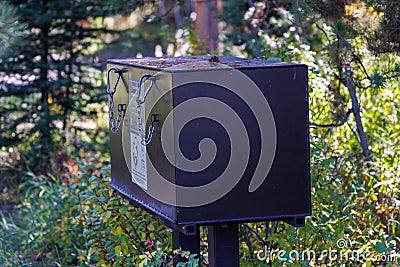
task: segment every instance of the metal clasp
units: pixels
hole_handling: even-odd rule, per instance
[[[144,103],[147,96],[151,89],[153,85],[153,80],[155,77],[149,74],[142,74],[140,78],[138,83],[138,87],[137,92],[136,101],[139,105]],[[141,100],[140,98],[140,94],[142,85],[143,85],[146,80],[150,80],[150,84],[149,85],[145,91],[143,96]]]
[[[110,121],[110,129],[112,133],[117,134],[119,130],[122,121],[126,113],[127,105],[125,104],[118,104],[117,112],[117,119],[115,122],[114,117],[114,102],[113,97],[116,92],[119,81],[122,77],[122,74],[127,71],[124,69],[120,69],[116,67],[112,67],[107,70],[107,87],[106,91],[109,96],[108,101]],[[118,74],[118,75],[112,88],[111,90],[110,79],[110,74],[112,70],[113,71]]]
[[[151,114],[151,124],[148,129],[148,135],[146,138],[146,134],[142,127],[143,122],[142,121],[141,114],[142,110],[141,109],[141,105],[145,103],[147,95],[148,95],[153,85],[153,81],[155,81],[156,77],[146,73],[147,74],[142,74],[138,82],[137,95],[136,94],[137,112],[137,126],[139,135],[141,139],[141,144],[145,146],[146,146],[151,142],[154,130],[154,123],[158,122],[157,115],[159,114]],[[142,85],[149,79],[150,83],[144,92],[142,98],[141,95],[141,91]]]

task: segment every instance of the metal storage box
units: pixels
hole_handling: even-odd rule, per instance
[[[296,225],[303,225],[305,216],[311,215],[309,163],[307,65],[230,57],[201,56],[195,57],[127,59],[108,60],[108,86],[110,113],[111,186],[134,204],[142,207],[161,217],[167,223],[179,227],[202,225],[219,222],[234,222],[283,220]]]

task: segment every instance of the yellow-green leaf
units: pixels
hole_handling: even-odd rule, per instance
[[[155,228],[153,224],[149,224],[148,226],[147,224],[147,229],[152,232],[156,229]]]
[[[114,235],[119,236],[123,235],[122,234],[122,228],[123,227],[119,226],[114,230]]]
[[[121,246],[119,245],[118,244],[115,248],[115,253],[118,257],[120,255],[121,251]]]
[[[129,248],[127,242],[122,242],[121,244],[122,252],[124,255],[128,254],[129,252]]]

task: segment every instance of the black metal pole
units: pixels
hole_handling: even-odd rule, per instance
[[[183,233],[177,229],[173,229],[172,235],[173,249],[180,249],[183,251],[190,251],[191,254],[197,254],[199,259],[200,259],[200,238],[199,227],[194,228],[194,235],[193,233],[189,235]],[[178,262],[181,262],[185,260],[180,257],[179,255],[178,257],[174,258],[174,266],[176,266]]]
[[[209,267],[239,267],[239,242],[238,223],[227,223],[225,224],[217,224],[208,226],[208,255]]]

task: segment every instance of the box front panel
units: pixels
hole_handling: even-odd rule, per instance
[[[308,127],[307,69],[304,65],[295,66],[242,70],[252,82],[241,83],[240,78],[231,75],[238,75],[237,70],[226,73],[216,71],[174,75],[174,105],[175,129],[175,139],[179,141],[175,149],[179,149],[189,161],[200,162],[204,168],[183,169],[177,158],[176,181],[182,187],[198,189],[177,191],[178,203],[188,203],[188,207],[179,207],[178,222],[185,223],[231,221],[246,221],[300,217],[309,216],[311,211],[310,194]],[[185,102],[194,108],[191,113],[187,110],[180,108]],[[263,103],[261,97],[265,99],[269,109],[256,106]],[[273,124],[264,113],[272,112]],[[270,163],[270,167],[266,173],[258,170],[267,168]],[[179,125],[186,121],[184,128]],[[202,201],[207,204],[197,206]],[[187,83],[192,78],[195,82]],[[276,134],[274,140],[273,126]],[[191,120],[187,117],[196,116]]]

